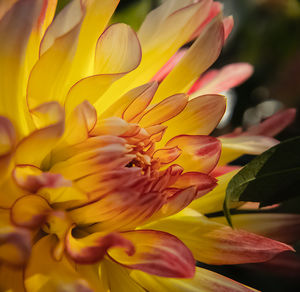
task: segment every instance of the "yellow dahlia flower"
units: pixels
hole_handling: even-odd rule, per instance
[[[7,291],[193,291],[252,291],[252,289],[205,269],[195,267],[195,261],[211,264],[235,264],[264,261],[283,251],[293,249],[286,244],[238,229],[234,230],[223,224],[201,215],[221,210],[226,184],[235,172],[221,166],[244,153],[258,154],[276,142],[257,133],[218,138],[208,136],[219,122],[225,110],[225,98],[217,93],[237,84],[236,79],[249,74],[249,65],[242,64],[215,72],[195,87],[202,95],[193,94],[191,99],[186,93],[202,73],[216,60],[233,23],[231,17],[223,19],[220,5],[210,0],[168,0],[148,15],[137,34],[126,24],[107,24],[117,5],[118,0],[73,0],[54,19],[56,0],[10,0],[0,2],[0,138],[0,291]],[[171,57],[186,43],[195,39],[193,45],[172,63]],[[158,87],[157,73],[171,62],[170,68]],[[275,227],[292,225],[283,217]],[[222,146],[224,150],[217,168]]]

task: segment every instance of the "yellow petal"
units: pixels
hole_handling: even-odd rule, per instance
[[[224,41],[224,32],[222,18],[219,16],[209,24],[198,38],[188,50],[183,57],[174,68],[162,82],[159,87],[154,97],[155,102],[162,100],[167,95],[173,94],[181,92],[186,92],[203,72],[209,68],[219,55]]]
[[[135,33],[127,24],[114,24],[105,30],[99,39],[97,44],[95,61],[94,74],[97,74],[81,80],[71,88],[66,99],[66,108],[67,113],[84,100],[88,100],[93,105],[109,87],[112,83],[137,67],[141,59],[141,50],[139,42]],[[110,104],[111,104],[120,96],[118,95],[109,100]],[[102,99],[99,99],[99,106],[101,110]]]
[[[226,103],[224,96],[218,95],[203,95],[205,96],[200,96],[192,100],[190,100],[184,110],[178,115],[172,119],[164,123],[168,127],[164,135],[162,140],[158,145],[164,145],[167,141],[176,136],[181,135],[207,135],[211,133],[215,128],[219,122],[223,115],[225,111]]]
[[[143,56],[141,63],[138,68],[117,82],[104,94],[103,99],[98,102],[96,106],[99,111],[103,111],[111,104],[110,100],[123,94],[131,88],[139,86],[149,81],[180,47],[185,44],[193,33],[196,27],[202,23],[206,17],[211,5],[211,0],[199,1],[184,0],[182,1],[167,1],[162,5],[148,15],[138,34],[142,46]],[[169,93],[163,97],[169,96]]]
[[[191,210],[183,210],[189,213],[183,212],[161,220],[148,224],[146,228],[163,231],[167,231],[181,239],[192,252],[195,258],[201,262],[208,264],[224,265],[229,264],[236,264],[262,262],[269,260],[279,253],[286,251],[293,251],[292,247],[280,242],[258,235],[241,230],[236,230],[226,225],[220,224],[208,219],[195,211]]]
[[[15,155],[15,160],[17,164],[29,164],[35,166],[40,167],[42,162],[62,136],[64,129],[64,112],[62,108],[55,102],[50,102],[42,105],[38,107],[31,111],[34,118],[35,122],[39,128],[26,137],[18,144]]]
[[[198,291],[205,292],[214,292],[218,291],[231,292],[246,292],[257,291],[257,290],[247,287],[241,284],[223,276],[208,270],[202,268],[196,267],[196,271],[195,276],[191,279],[172,279],[150,275],[147,274],[140,271],[133,271],[129,274],[133,279],[148,291],[153,292],[159,291],[160,292],[183,292],[181,291],[190,292],[194,292]]]
[[[24,288],[23,273],[23,269],[19,268],[11,267],[7,265],[2,263],[0,266],[0,291],[7,292],[26,292]]]
[[[58,262],[53,259],[52,251],[58,240],[52,235],[47,235],[41,239],[34,245],[29,262],[25,269],[24,278],[25,287],[27,291],[36,292],[48,292],[59,291],[59,289],[68,289],[68,291],[77,291],[81,289],[85,289],[84,291],[92,292],[88,284],[76,271],[69,261],[64,257]]]

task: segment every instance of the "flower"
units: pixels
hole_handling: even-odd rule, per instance
[[[211,91],[191,99],[185,94],[202,73],[216,60],[233,23],[231,17],[223,19],[220,4],[211,1],[169,0],[148,15],[137,34],[126,24],[107,24],[118,3],[116,0],[73,0],[54,19],[56,0],[20,0],[1,3],[0,38],[1,88],[0,115],[1,154],[0,233],[0,291],[176,291],[209,290],[252,291],[252,289],[205,269],[195,267],[195,260],[210,264],[235,264],[264,261],[283,251],[292,250],[289,245],[246,231],[234,229],[201,215],[221,209],[226,184],[235,172],[224,170],[218,162],[223,148],[223,164],[244,153],[258,153],[277,142],[272,138],[249,135],[245,138],[215,138],[209,135],[218,123],[225,110],[225,97],[214,92],[225,88],[219,84],[225,81],[228,71],[216,75],[217,81],[208,87]],[[197,38],[178,63],[161,82],[149,81],[184,44]],[[284,216],[275,227],[284,228],[291,225]]]

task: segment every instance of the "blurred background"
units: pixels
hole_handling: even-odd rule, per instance
[[[224,12],[226,16],[233,15],[235,23],[234,28],[219,58],[212,68],[220,68],[225,65],[235,62],[250,62],[254,67],[255,71],[251,78],[243,84],[226,94],[229,99],[227,119],[223,121],[217,130],[216,135],[226,134],[239,126],[246,128],[251,125],[256,124],[280,110],[291,106],[300,109],[300,0],[218,0],[224,4]],[[267,263],[235,266],[205,267],[218,272],[257,289],[264,291],[300,291],[300,257],[298,253],[290,256],[282,255]],[[125,22],[137,30],[148,12],[160,4],[161,0],[121,0],[112,22]],[[300,135],[300,115],[298,114],[295,122],[275,138],[282,140]],[[295,212],[300,213],[300,198],[286,203],[277,212]],[[58,11],[66,4],[69,0],[59,0]],[[300,244],[296,244],[295,248],[300,251]]]

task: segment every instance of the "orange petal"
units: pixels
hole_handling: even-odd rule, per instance
[[[187,134],[192,135],[207,135],[211,133],[215,128],[217,126],[225,111],[226,103],[224,96],[218,95],[204,95],[190,100],[185,108],[179,115],[168,121],[163,124],[169,127],[168,128],[165,133],[160,145],[162,145],[175,136]]]
[[[34,119],[39,128],[33,132],[28,136],[21,140],[16,149],[15,158],[16,164],[29,164],[35,166],[40,167],[42,162],[45,158],[50,152],[62,136],[64,129],[64,112],[62,108],[55,102],[46,103],[31,111]]]
[[[121,249],[113,248],[108,251],[109,256],[115,261],[130,268],[141,270],[148,273],[165,277],[188,278],[193,277],[195,270],[195,262],[190,252],[183,243],[174,236],[164,232],[149,230],[135,230],[137,231],[123,232],[121,236],[134,244],[135,252],[131,254],[126,253]]]
[[[23,270],[22,268],[11,267],[4,263],[3,262],[0,266],[0,287],[1,291],[11,291],[26,292],[24,287]]]
[[[29,231],[25,229],[11,227],[11,226],[0,227],[0,260],[8,264],[19,267],[25,265],[29,258],[31,250],[31,235]]]
[[[178,147],[182,152],[180,156],[176,159],[176,163],[180,165],[187,171],[193,171],[207,173],[211,172],[217,164],[221,153],[221,144],[219,140],[213,137],[209,136],[199,136],[180,135],[182,136],[177,136],[167,142],[166,146],[171,147]]]
[[[187,213],[182,212],[172,217],[166,218],[150,224],[145,227],[162,231],[166,230],[176,236],[185,243],[188,248],[192,251],[195,258],[201,262],[208,264],[219,265],[251,263],[258,262],[263,262],[272,258],[279,253],[286,251],[293,251],[292,247],[283,243],[242,230],[235,230],[230,227],[214,222],[194,211],[190,210],[183,210]]]
[[[177,159],[180,155],[181,154],[181,150],[176,146],[175,147],[163,149],[160,149],[154,152],[153,157],[153,159],[158,159],[160,163],[164,164],[168,164],[172,162]]]
[[[71,228],[66,238],[66,250],[71,258],[76,262],[82,264],[92,264],[101,261],[105,255],[108,249],[113,247],[117,247],[125,249],[126,253],[131,256],[135,253],[135,249],[131,241],[125,238],[119,233],[110,233],[106,235],[102,233],[94,233],[87,236],[81,238],[77,238],[73,237],[72,232]]]
[[[175,94],[181,92],[186,92],[202,73],[209,68],[219,55],[224,42],[224,31],[221,17],[217,16],[204,30],[198,38],[188,50],[184,56],[167,77],[161,83],[154,97],[154,102],[157,102],[163,99],[166,95]]]
[[[187,95],[183,94],[176,94],[165,99],[156,105],[154,106],[144,113],[139,122],[139,125],[143,127],[147,127],[165,122],[166,121],[173,118],[173,117],[178,115],[179,113],[183,111],[186,106],[188,102],[188,98]]]

